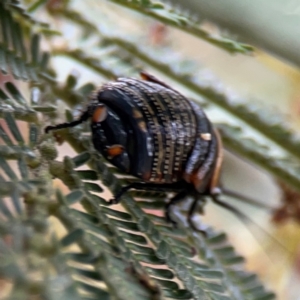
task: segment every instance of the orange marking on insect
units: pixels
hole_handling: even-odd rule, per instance
[[[122,145],[116,144],[117,145],[113,145],[107,148],[107,150],[106,150],[109,157],[112,158],[121,154],[124,152],[124,147]]]
[[[217,192],[216,191],[218,190],[220,173],[223,160],[223,152],[222,141],[219,133],[218,130],[214,129],[215,135],[217,139],[217,153],[216,162],[213,173],[212,178],[210,182],[210,190],[212,194]]]
[[[148,181],[149,180],[151,176],[151,172],[146,172],[142,175],[142,179],[145,181]]]
[[[101,122],[105,120],[107,116],[107,109],[104,105],[102,106],[98,106],[95,110],[92,117],[92,122],[96,123]]]
[[[151,76],[147,73],[145,71],[141,71],[140,74],[142,80],[148,80],[146,81],[151,80]]]

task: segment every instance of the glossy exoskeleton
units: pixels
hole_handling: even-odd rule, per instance
[[[193,195],[195,199],[189,211],[189,221],[195,209],[200,195],[210,195],[215,202],[225,207],[229,205],[218,200],[217,196],[220,192],[218,186],[219,176],[222,160],[222,144],[218,133],[214,128],[201,108],[174,89],[150,74],[141,72],[142,80],[130,78],[120,78],[105,84],[93,94],[87,109],[78,120],[53,126],[49,126],[45,129],[46,133],[52,130],[75,126],[91,118],[92,140],[95,148],[110,162],[122,171],[137,177],[141,180],[124,187],[109,203],[113,204],[118,203],[125,192],[130,189],[165,191],[172,191],[177,193],[168,203],[166,209],[166,216],[168,221],[172,221],[170,217],[170,206],[183,199],[188,195]]]

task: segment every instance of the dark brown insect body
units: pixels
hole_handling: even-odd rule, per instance
[[[131,188],[137,189],[168,190],[178,193],[172,198],[167,207],[183,198],[188,194],[215,195],[219,192],[218,185],[218,180],[222,159],[222,150],[221,141],[218,134],[200,107],[190,101],[180,93],[151,75],[142,72],[142,80],[127,78],[122,78],[105,84],[98,90],[94,94],[86,112],[77,121],[47,127],[45,131],[74,126],[90,118],[93,144],[95,148],[110,162],[125,172],[140,178],[142,182],[136,182],[123,188],[110,203],[117,203],[124,192]],[[190,211],[190,217],[196,205],[196,200]],[[167,209],[166,217],[170,220],[169,213]]]

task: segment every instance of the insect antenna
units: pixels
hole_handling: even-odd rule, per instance
[[[44,130],[46,134],[50,132],[49,131],[60,129],[77,126],[78,125],[82,123],[87,120],[90,116],[89,112],[87,111],[80,116],[80,118],[71,122],[62,123],[57,125],[51,126],[51,125],[46,127]]]
[[[229,189],[223,188],[221,188],[222,194],[223,194],[232,198],[236,200],[240,200],[246,203],[257,207],[266,209],[271,211],[275,211],[276,208],[269,205],[253,199],[251,198]]]
[[[253,232],[253,229],[256,228],[256,232],[260,232],[260,235],[263,234],[264,238],[260,237],[265,241],[267,236],[270,241],[278,246],[282,252],[287,253],[291,256],[292,256],[292,254],[283,244],[254,221],[247,215],[235,207],[226,202],[223,201],[219,199],[217,195],[212,195],[211,197],[213,201],[216,205],[220,206],[228,210],[234,214],[237,218],[245,224],[252,234],[255,239],[259,242],[259,239],[257,234]],[[271,261],[270,252],[268,252],[264,251]],[[249,202],[249,204],[254,204],[250,202]]]

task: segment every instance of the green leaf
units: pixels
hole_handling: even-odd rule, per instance
[[[36,145],[38,136],[38,129],[36,125],[32,124],[30,124],[29,133],[29,137],[30,145],[32,146]]]
[[[66,80],[66,87],[70,89],[72,89],[76,86],[77,82],[77,77],[71,74],[69,74]]]
[[[31,5],[28,9],[28,12],[32,12],[36,10],[41,6],[45,4],[47,1],[48,0],[37,0],[36,2]]]
[[[32,110],[33,109],[36,111],[45,113],[49,113],[54,112],[56,111],[56,107],[52,106],[32,106]]]
[[[29,176],[27,166],[25,162],[24,158],[20,158],[22,159],[18,159],[18,165],[22,179],[28,179]]]
[[[80,190],[74,190],[66,196],[66,200],[69,205],[71,205],[75,203],[80,202],[83,197],[84,197],[84,193]]]
[[[83,230],[79,228],[71,232],[64,237],[62,238],[60,242],[63,247],[66,247],[74,243],[76,243],[82,238],[83,234]]]
[[[81,171],[76,171],[76,172],[79,177],[80,178],[86,180],[97,180],[98,178],[97,173],[93,171],[89,170],[79,170]]]
[[[50,53],[48,52],[44,52],[43,51],[41,60],[40,65],[40,67],[42,71],[46,71],[47,69],[48,63],[50,59]]]
[[[0,210],[3,216],[4,216],[9,219],[12,219],[13,217],[13,215],[7,205],[5,201],[3,200],[5,199],[0,198]],[[3,183],[4,182],[0,183],[3,184]]]
[[[0,136],[1,138],[7,145],[12,146],[13,144],[12,140],[10,138],[5,131],[1,125],[0,123]]]
[[[3,4],[1,4],[0,8],[0,18],[2,33],[2,43],[6,46],[8,46],[10,44],[9,33],[10,28],[9,19],[8,20],[9,13],[3,6]]]
[[[95,262],[97,258],[95,255],[83,253],[68,253],[67,256],[69,259],[79,263],[86,264],[88,264],[95,263]]]
[[[19,91],[12,82],[7,82],[5,85],[7,90],[8,90],[15,100],[22,105],[24,105],[26,106],[27,104],[25,99]]]
[[[40,40],[40,36],[38,34],[34,34],[32,37],[31,44],[31,60],[34,65],[37,65],[39,63],[40,59],[39,46]]]
[[[5,50],[0,47],[0,68],[1,72],[5,75],[6,74],[8,74],[7,61],[6,57],[6,53]]]
[[[81,282],[77,284],[79,285],[78,286],[85,291],[94,295],[98,298],[97,299],[109,300],[111,299],[109,294],[105,291],[98,287],[96,287],[92,285],[82,282]]]
[[[191,299],[192,297],[192,295],[190,291],[186,290],[173,291],[171,290],[164,290],[163,293],[166,298],[181,299]]]
[[[89,83],[86,84],[80,87],[77,91],[77,92],[81,94],[85,97],[88,97],[90,94],[95,88],[95,86],[93,84]]]
[[[76,268],[73,268],[73,269],[76,273],[76,274],[89,278],[87,279],[98,280],[102,280],[102,279],[101,275],[97,272],[89,270],[80,269]]]
[[[20,193],[19,193],[18,189],[14,189],[14,190],[11,196],[12,198],[12,202],[14,206],[15,210],[17,213],[17,214],[21,215],[22,211],[21,201],[20,197]]]
[[[129,240],[130,241],[134,242],[138,244],[147,245],[147,241],[143,236],[135,234],[120,230],[121,233],[124,238]]]
[[[15,173],[9,165],[4,159],[4,158],[0,156],[0,166],[2,169],[11,180],[17,180],[17,177]]]
[[[19,145],[23,145],[24,144],[24,140],[15,121],[15,120],[10,113],[6,113],[5,116],[5,120],[12,134],[16,140],[19,144]]]
[[[117,218],[123,220],[127,221],[131,221],[132,219],[131,215],[127,213],[120,211],[111,209],[111,208],[106,207],[102,207],[102,209],[106,214]]]
[[[155,276],[155,277],[159,277],[167,279],[172,279],[174,278],[174,274],[170,270],[166,269],[162,269],[156,268],[147,267],[147,270],[149,274]]]
[[[87,190],[95,192],[99,192],[99,193],[103,191],[103,189],[97,184],[89,182],[85,182],[84,185]]]

